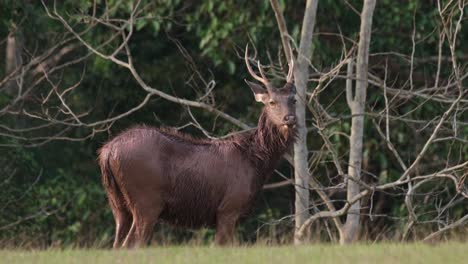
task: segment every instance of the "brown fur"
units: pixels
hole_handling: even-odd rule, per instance
[[[99,162],[102,173],[102,179],[116,223],[116,235],[113,247],[130,247],[143,245],[149,241],[154,225],[158,219],[173,225],[190,228],[209,227],[216,227],[216,243],[221,244],[232,241],[235,226],[239,218],[246,215],[253,206],[255,198],[278,164],[282,156],[294,140],[295,129],[273,121],[282,119],[271,117],[272,110],[266,106],[261,115],[256,129],[221,140],[197,139],[172,129],[148,127],[143,126],[132,128],[122,133],[103,146],[99,151]],[[285,99],[281,107],[289,108],[280,113],[291,115],[291,103]]]

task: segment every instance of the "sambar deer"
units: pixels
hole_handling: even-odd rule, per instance
[[[116,228],[114,248],[141,246],[146,245],[151,238],[153,228],[158,220],[177,226],[191,228],[216,227],[215,240],[216,244],[225,244],[233,241],[235,226],[239,219],[247,214],[253,206],[256,197],[264,184],[273,173],[283,155],[294,141],[296,128],[295,101],[295,87],[293,83],[293,66],[290,62],[286,85],[281,88],[274,88],[267,79],[259,61],[258,65],[259,77],[252,69],[247,56],[248,52],[246,47],[245,62],[252,77],[264,86],[245,80],[253,92],[256,101],[265,104],[256,129],[241,133],[222,140],[196,139],[175,130],[150,127],[137,127],[127,130],[105,144],[99,151],[99,162],[102,174],[102,179],[115,220]]]

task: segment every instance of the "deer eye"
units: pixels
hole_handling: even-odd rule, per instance
[[[296,104],[297,100],[295,99],[293,99],[292,102],[292,104]]]
[[[269,105],[271,106],[275,106],[277,103],[274,101],[269,101]]]

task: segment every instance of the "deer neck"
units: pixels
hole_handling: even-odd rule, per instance
[[[283,130],[279,128],[269,120],[266,112],[264,109],[259,119],[258,125],[251,135],[249,142],[245,142],[248,144],[250,158],[253,162],[256,168],[259,179],[262,185],[268,180],[278,165],[282,157],[293,143],[295,136],[295,131],[286,129]]]

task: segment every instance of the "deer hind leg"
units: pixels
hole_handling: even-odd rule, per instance
[[[129,232],[123,244],[123,247],[131,248],[136,247],[140,247],[147,246],[151,239],[154,227],[162,210],[162,205],[158,204],[145,203],[144,205],[136,206],[132,212],[133,214],[133,221]]]
[[[219,214],[218,217],[216,227],[215,239],[215,243],[218,245],[227,245],[232,244],[234,243],[234,239],[235,227],[239,217],[240,216],[236,213],[231,213],[229,214]]]
[[[117,248],[121,247],[130,229],[132,222],[132,215],[128,209],[125,202],[124,198],[121,193],[117,191],[118,192],[108,193],[109,202],[115,221],[116,226],[115,237],[113,245],[113,248]]]
[[[127,209],[121,210],[116,209],[112,209],[114,216],[116,225],[115,240],[114,238],[113,248],[117,248],[121,247],[130,229],[132,222],[132,215]]]

